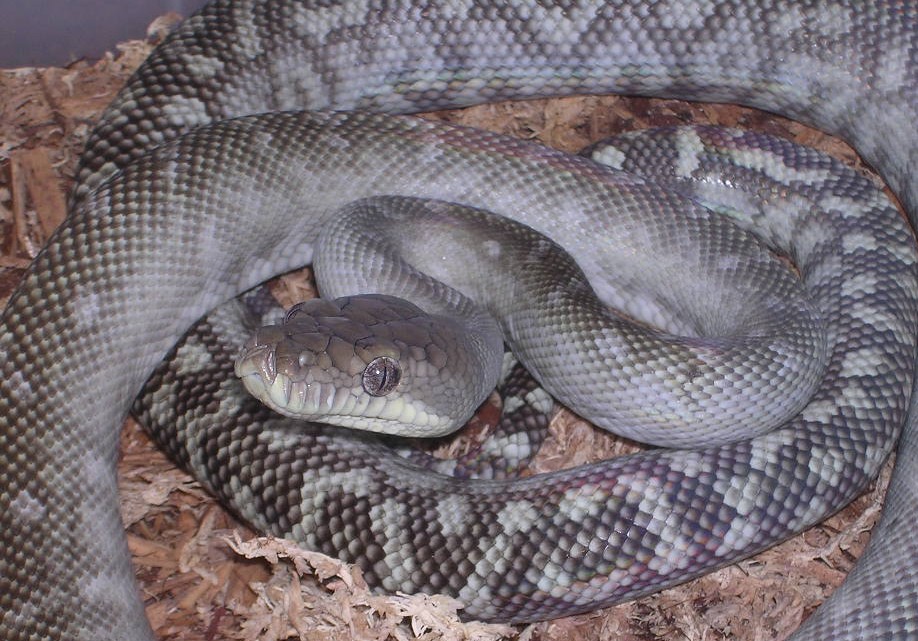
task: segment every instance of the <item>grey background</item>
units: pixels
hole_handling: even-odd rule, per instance
[[[122,40],[145,38],[147,25],[156,17],[171,11],[187,16],[204,3],[204,0],[0,0],[0,68],[12,68],[24,66],[61,66],[80,58],[97,58]]]

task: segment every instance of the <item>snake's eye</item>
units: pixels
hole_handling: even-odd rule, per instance
[[[366,392],[372,396],[385,396],[395,389],[401,379],[401,369],[398,361],[388,357],[377,357],[368,364],[362,375],[362,385]]]

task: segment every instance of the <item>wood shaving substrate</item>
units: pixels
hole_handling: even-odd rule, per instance
[[[373,640],[514,638],[540,640],[615,639],[621,641],[676,639],[694,641],[784,639],[839,584],[863,548],[880,509],[889,467],[876,488],[827,522],[767,552],[700,579],[644,599],[584,615],[517,628],[461,622],[457,616],[458,603],[442,597],[371,594],[356,568],[279,540],[259,538],[220,508],[194,481],[159,454],[133,420],[126,421],[121,467],[123,510],[148,615],[161,639],[191,641],[221,639],[332,639]],[[28,264],[65,213],[65,197],[81,147],[98,115],[174,18],[165,17],[148,41],[128,41],[96,63],[80,61],[63,68],[25,68],[0,71],[0,301],[5,303]],[[429,116],[533,139],[570,151],[618,131],[665,124],[704,122],[761,129],[821,148],[859,167],[857,156],[845,144],[793,122],[735,106],[691,104],[666,100],[587,97],[495,104]],[[542,471],[594,461],[635,449],[562,411],[532,471]],[[302,275],[279,279],[274,287],[289,300],[312,291]]]

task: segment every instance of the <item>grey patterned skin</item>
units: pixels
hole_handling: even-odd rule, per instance
[[[133,583],[115,499],[116,430],[141,384],[168,348],[200,314],[274,272],[309,259],[317,228],[333,206],[315,197],[356,182],[332,163],[318,182],[328,152],[358,147],[358,197],[380,182],[388,193],[452,198],[523,219],[570,249],[602,297],[614,290],[601,275],[603,264],[563,230],[573,227],[604,228],[609,210],[636,217],[654,190],[586,168],[591,188],[560,203],[548,169],[583,169],[575,161],[499,137],[373,116],[280,114],[205,126],[145,156],[143,150],[192,126],[243,113],[298,107],[408,111],[509,97],[580,92],[626,92],[741,102],[796,117],[848,138],[900,197],[914,225],[918,214],[916,107],[916,3],[679,2],[494,4],[456,3],[412,4],[257,2],[217,2],[181,27],[138,72],[104,118],[86,154],[71,215],[30,269],[2,315],[0,350],[5,355],[0,386],[0,629],[2,639],[151,639]],[[910,528],[918,515],[918,427],[906,416],[915,352],[915,273],[911,233],[892,212],[877,205],[864,220],[833,214],[837,232],[812,232],[805,221],[792,238],[812,251],[811,259],[854,275],[852,282],[829,278],[840,334],[825,391],[852,401],[844,408],[825,398],[803,414],[804,427],[704,452],[656,453],[500,486],[500,494],[481,492],[494,486],[418,476],[403,463],[374,464],[376,509],[439,514],[421,547],[351,540],[371,581],[457,593],[468,600],[470,615],[520,621],[587,609],[657,589],[762,548],[836,509],[866,486],[905,425],[886,513],[865,558],[843,588],[798,634],[801,639],[908,639],[916,636],[918,575],[911,561],[918,553]],[[322,514],[354,514],[353,496],[320,506],[302,502],[301,485],[347,487],[364,480],[370,442],[306,434],[309,456],[294,459],[276,433],[250,453],[217,444],[207,453],[214,486],[242,477],[251,485],[237,511],[265,530],[292,533],[333,553],[338,540]],[[516,184],[535,201],[524,218],[495,191]],[[464,187],[430,195],[435,178],[461,171]],[[459,523],[476,523],[483,549],[449,531]],[[90,194],[103,176],[134,158],[119,176]],[[635,501],[618,493],[645,488],[655,498]],[[836,181],[855,202],[862,189],[846,179]],[[285,478],[265,472],[267,462],[290,472]],[[684,555],[670,557],[679,540],[690,541]],[[260,516],[244,510],[274,498]],[[384,161],[412,171],[383,173]],[[512,561],[536,557],[532,569]],[[317,474],[337,463],[337,476]],[[644,565],[645,551],[662,555]]]
[[[461,428],[496,385],[505,343],[554,398],[603,429],[631,439],[663,447],[706,447],[761,435],[785,423],[802,409],[823,377],[827,358],[826,329],[802,282],[757,238],[718,216],[699,216],[692,207],[667,211],[665,236],[650,228],[644,231],[661,247],[676,243],[698,248],[696,257],[680,251],[679,278],[628,257],[608,267],[631,291],[618,297],[632,316],[605,307],[574,260],[560,246],[525,225],[472,208],[441,201],[381,196],[348,203],[321,231],[313,264],[319,291],[325,299],[345,298],[349,305],[337,312],[335,303],[319,304],[262,329],[245,345],[237,360],[236,372],[253,395],[284,415],[389,434],[438,437]],[[367,292],[410,300],[433,317],[415,316],[416,333],[399,323],[390,329],[367,309],[353,310]],[[372,358],[385,354],[403,363],[401,383],[389,395],[367,393],[360,374]],[[378,307],[381,321],[394,302],[373,296],[362,303]],[[672,283],[707,283],[704,287],[666,287],[660,276]],[[659,330],[660,317],[682,332],[674,334]],[[419,363],[412,352],[425,354]]]

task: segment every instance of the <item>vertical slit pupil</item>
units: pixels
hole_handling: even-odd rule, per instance
[[[397,361],[388,357],[377,357],[368,364],[364,371],[362,378],[362,383],[364,388],[367,393],[373,396],[385,396],[395,389],[399,382],[401,373],[399,365]]]

